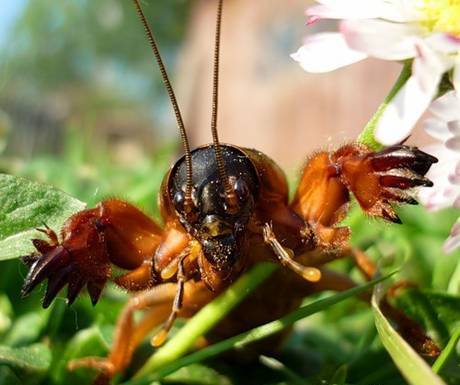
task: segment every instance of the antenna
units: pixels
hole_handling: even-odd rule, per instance
[[[167,92],[173,108],[180,134],[185,154],[186,170],[187,173],[186,178],[186,186],[184,207],[186,214],[190,213],[193,207],[193,203],[191,198],[192,188],[192,159],[187,135],[179,107],[166,70],[161,57],[151,29],[140,4],[139,0],[133,0],[137,12],[140,20],[142,23],[149,43],[151,47],[162,77],[163,82]]]
[[[237,206],[236,196],[232,188],[228,179],[222,154],[222,150],[219,143],[217,128],[218,96],[219,74],[220,42],[222,16],[223,0],[218,0],[218,4],[216,22],[215,45],[214,52],[213,82],[212,95],[212,105],[211,128],[215,156],[220,180],[224,188],[226,202],[230,209]]]

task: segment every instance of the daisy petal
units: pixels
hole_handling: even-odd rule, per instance
[[[428,107],[435,93],[436,87],[427,90],[422,87],[420,82],[413,74],[386,107],[377,125],[375,132],[375,136],[376,140],[385,145],[393,145],[402,141],[408,136],[416,122]]]
[[[429,36],[425,39],[427,43],[431,46],[436,50],[443,53],[450,54],[458,52],[460,49],[460,39],[448,34],[444,33],[434,33]]]
[[[453,82],[454,88],[459,94],[460,92],[460,54],[457,54],[455,61],[455,63],[453,73]]]
[[[345,20],[340,23],[340,29],[344,36],[349,47],[355,50],[367,53],[370,56],[387,60],[402,60],[416,56],[417,53],[414,40],[420,29],[414,24],[406,24],[394,23],[382,20]]]
[[[346,1],[340,0],[318,0],[316,1],[322,5],[318,6],[314,6],[307,9],[307,15],[315,15],[326,18],[335,19],[365,19],[378,18],[401,22],[415,20],[416,16],[412,8],[404,7],[396,3],[390,3],[379,0],[350,0]]]
[[[445,122],[437,118],[428,118],[424,120],[423,125],[424,128],[427,133],[434,138],[443,141],[445,141],[452,136],[447,127]]]
[[[434,101],[431,105],[429,109],[431,113],[445,121],[449,121],[460,120],[460,104],[459,100],[456,96],[455,91],[450,91],[445,94],[439,98]]]
[[[447,55],[438,52],[433,49],[421,39],[416,39],[415,45],[417,49],[417,56],[414,60],[412,68],[413,75],[419,80],[422,88],[425,92],[435,94],[442,75],[445,72],[452,66],[452,59]]]
[[[460,185],[460,175],[454,174],[452,174],[448,176],[448,179],[450,183],[456,185]],[[460,197],[459,197],[453,202],[453,206],[455,207],[459,207],[460,203]]]
[[[326,0],[324,1],[317,1],[321,5],[316,5],[308,8],[306,12],[308,16],[317,16],[322,18],[335,19],[364,19],[381,17],[379,10],[375,5],[376,1],[368,0],[349,0],[345,2],[341,0],[336,1]]]
[[[453,137],[446,141],[445,146],[449,149],[453,150],[454,151],[460,152],[460,137]]]
[[[447,127],[450,133],[457,136],[460,136],[460,120],[457,120],[453,121],[447,122]]]
[[[319,73],[328,72],[347,65],[357,62],[366,58],[366,54],[352,50],[347,45],[343,37],[340,33],[320,33],[307,37],[304,45],[295,53],[290,56],[300,64],[305,71],[315,73]]]
[[[422,150],[438,158],[439,162],[432,166],[426,176],[428,178],[433,181],[434,186],[429,188],[420,188],[417,193],[419,202],[423,204],[428,210],[438,210],[452,206],[454,202],[460,194],[460,186],[453,186],[448,176],[455,172],[455,166],[460,162],[460,154],[446,149],[442,143],[438,143],[424,148]]]

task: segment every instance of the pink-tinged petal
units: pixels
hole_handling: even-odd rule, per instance
[[[370,56],[386,60],[402,60],[415,57],[417,53],[414,40],[420,32],[419,26],[412,24],[395,23],[382,20],[345,20],[340,23],[340,29],[344,36],[349,47],[357,51],[365,52]]]
[[[453,73],[453,82],[454,88],[460,95],[460,53],[458,53],[455,59],[455,61]]]
[[[312,25],[321,20],[321,17],[317,16],[308,16],[306,23],[307,27],[308,26]]]
[[[444,252],[449,253],[453,251],[457,248],[460,247],[460,222],[457,221],[453,226],[451,230],[450,236],[448,238],[445,242],[443,247],[444,251]]]
[[[459,195],[455,201],[454,200],[453,207],[458,208],[460,208],[460,197]]]
[[[447,54],[452,54],[460,51],[460,39],[452,35],[444,33],[435,33],[425,38],[426,42],[434,49],[440,52]]]
[[[427,188],[421,188],[417,191],[418,199],[428,210],[434,211],[453,206],[454,202],[460,194],[460,186],[453,185],[449,179],[449,176],[455,171],[455,167],[460,161],[460,154],[446,149],[444,145],[440,143],[423,148],[424,151],[438,158],[439,162],[433,165],[432,166],[427,174],[427,178],[433,181],[433,187]]]
[[[459,136],[460,134],[460,120],[457,120],[453,121],[447,122],[447,126],[450,133],[456,136]]]
[[[454,174],[450,174],[448,177],[449,182],[454,185],[460,185],[460,175]],[[456,206],[456,204],[457,200],[455,201],[454,201],[453,205]]]
[[[443,141],[445,141],[452,136],[448,129],[446,122],[443,121],[437,118],[428,118],[423,121],[423,127],[428,134],[434,138]]]
[[[430,111],[431,113],[447,122],[448,121],[460,120],[460,99],[457,98],[455,91],[450,91],[445,94],[433,102],[430,107]]]
[[[377,18],[401,22],[408,21],[412,21],[416,19],[415,13],[412,8],[404,7],[398,3],[390,3],[386,1],[378,0],[317,0],[320,5],[313,6],[307,9],[307,15],[316,15],[322,18],[337,19],[368,19]]]
[[[428,107],[435,94],[437,84],[428,89],[422,87],[420,82],[413,74],[387,106],[378,122],[375,132],[375,137],[378,142],[385,145],[393,145],[402,141],[409,135],[415,124]]]
[[[437,91],[437,87],[444,72],[445,72],[452,67],[453,63],[452,59],[447,55],[438,52],[433,49],[424,41],[417,38],[415,43],[417,51],[417,56],[413,62],[412,71],[413,75],[417,78],[420,83],[423,90],[428,93],[433,93],[433,96]]]
[[[318,1],[321,5],[315,5],[308,8],[306,12],[308,16],[317,16],[321,18],[334,19],[360,19],[377,18],[381,16],[378,9],[375,5],[376,1],[368,0],[347,0],[346,2],[338,0],[340,1]]]
[[[448,139],[445,144],[446,147],[451,150],[455,151],[460,152],[460,137],[455,137]]]
[[[364,59],[368,56],[366,54],[352,50],[348,47],[343,37],[340,33],[320,33],[307,37],[304,45],[295,53],[290,56],[300,64],[305,71],[315,73],[319,73],[328,72]]]

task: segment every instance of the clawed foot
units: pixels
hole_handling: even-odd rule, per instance
[[[438,161],[436,158],[416,148],[403,145],[395,145],[374,154],[370,158],[373,169],[378,178],[381,188],[381,216],[396,223],[401,223],[399,218],[389,204],[392,203],[403,203],[415,205],[417,202],[408,191],[412,188],[421,186],[428,187],[433,186],[433,183],[425,176],[432,164]]]
[[[364,151],[355,155],[350,154],[353,148],[344,147],[336,156],[343,182],[353,193],[364,211],[369,215],[381,217],[395,223],[402,223],[392,207],[393,203],[417,204],[410,191],[413,187],[424,186],[433,186],[432,182],[425,176],[432,164],[437,162],[436,158],[414,147],[398,144],[377,152]]]
[[[22,296],[28,295],[35,287],[46,279],[48,280],[46,291],[43,301],[43,307],[47,308],[63,287],[68,285],[67,294],[67,300],[69,305],[73,303],[82,289],[86,286],[93,304],[97,303],[110,272],[110,266],[107,261],[105,247],[96,226],[89,221],[82,221],[77,216],[69,219],[69,223],[64,226],[63,239],[60,243],[55,232],[45,225],[45,228],[37,230],[46,234],[49,239],[33,239],[32,241],[37,251],[20,259],[30,268],[21,291]]]

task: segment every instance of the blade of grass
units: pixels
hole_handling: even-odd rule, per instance
[[[180,368],[203,360],[217,355],[225,351],[235,348],[241,348],[248,344],[277,333],[295,322],[325,309],[346,299],[361,293],[369,289],[378,283],[390,277],[386,276],[348,290],[326,297],[304,306],[279,319],[255,328],[251,330],[205,348],[184,357],[176,356],[169,356],[167,361],[162,357],[161,361],[154,359],[155,355],[138,371],[132,380],[123,385],[136,385],[147,384],[152,381],[162,378]],[[196,321],[195,320],[196,316],[188,322]],[[180,332],[186,328],[188,324],[185,325]]]
[[[375,288],[372,300],[372,306],[375,318],[376,327],[382,343],[401,373],[411,385],[445,385],[441,378],[433,372],[431,368],[412,348],[394,329],[390,323],[383,314],[379,308],[379,304],[385,292],[384,287],[380,285]]]
[[[439,373],[447,362],[451,356],[455,351],[457,344],[460,339],[460,327],[454,331],[454,332],[452,336],[446,346],[441,353],[435,362],[432,367],[432,369],[435,373]]]

